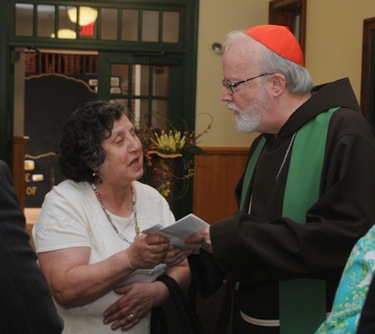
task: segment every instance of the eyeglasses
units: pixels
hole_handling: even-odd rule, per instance
[[[267,75],[271,75],[275,73],[264,73],[257,76],[251,78],[240,81],[234,83],[230,83],[224,80],[222,80],[222,83],[225,88],[229,89],[232,93],[233,95],[235,92],[235,88],[241,84],[245,83],[254,79],[262,77]]]

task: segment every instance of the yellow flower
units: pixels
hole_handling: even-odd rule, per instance
[[[197,140],[211,128],[212,122],[212,117],[207,129],[197,135],[194,131],[189,131],[184,120],[178,122],[181,128],[186,128],[180,132],[169,119],[164,119],[163,115],[159,120],[164,120],[165,125],[157,128],[151,126],[143,127],[140,133],[144,154],[144,174],[141,180],[155,188],[169,201],[174,202],[184,197],[186,194],[194,174],[195,166],[194,155],[206,154],[204,150],[198,146]],[[154,118],[157,113],[152,113],[152,117]]]
[[[160,151],[164,153],[176,153],[182,150],[186,142],[186,138],[184,135],[181,139],[181,132],[179,131],[174,131],[170,130],[168,134],[164,131],[163,130],[160,136],[156,133],[155,132],[155,137],[156,139],[151,138],[152,143],[155,145],[155,149]]]

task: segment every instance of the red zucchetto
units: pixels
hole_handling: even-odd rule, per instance
[[[294,35],[289,29],[288,27],[277,25],[260,25],[251,28],[243,32],[244,33],[273,51],[283,57],[289,60],[302,66],[304,66],[304,58],[302,50],[298,41]]]

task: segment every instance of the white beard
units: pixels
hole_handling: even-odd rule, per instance
[[[240,110],[234,103],[228,103],[227,107],[232,110],[236,112],[233,117],[233,119],[239,131],[246,133],[249,133],[257,131],[260,123],[261,117],[268,111],[269,102],[266,97],[266,90],[262,87],[260,93],[254,102],[244,110]]]

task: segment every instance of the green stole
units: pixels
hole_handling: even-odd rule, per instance
[[[283,209],[282,215],[302,224],[306,222],[306,212],[317,200],[319,196],[320,181],[329,123],[331,116],[338,108],[333,108],[321,113],[311,120],[297,132],[291,153],[290,164],[284,196]],[[295,279],[291,280],[280,281],[280,334],[312,334],[326,318],[326,307],[325,284],[324,280],[308,279]],[[262,137],[248,164],[245,174],[241,197],[241,208],[243,209],[248,188],[259,156],[265,143],[266,138]]]

